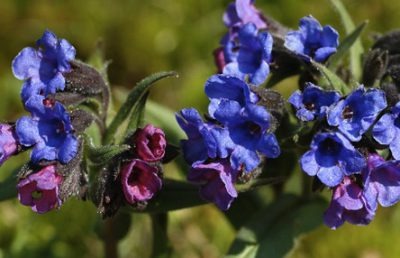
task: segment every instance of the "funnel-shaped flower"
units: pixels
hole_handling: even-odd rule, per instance
[[[33,147],[31,159],[35,164],[41,160],[58,160],[62,163],[67,163],[74,158],[78,151],[78,146],[79,144],[73,130],[69,115],[62,104],[58,102],[53,102],[39,95],[34,95],[26,103],[26,108],[31,111],[32,117],[25,116],[16,121],[16,132],[21,145],[28,147]]]
[[[352,224],[363,225],[368,225],[373,218],[377,207],[375,203],[370,203],[367,201],[371,198],[366,197],[364,192],[360,185],[350,178],[348,177],[344,177],[343,181],[333,189],[333,193],[330,205],[324,215],[324,223],[333,229],[337,228],[347,221]]]
[[[30,96],[39,94],[46,96],[54,93],[58,90],[63,90],[65,86],[65,80],[63,73],[71,71],[69,62],[75,58],[76,50],[69,42],[64,39],[59,39],[51,32],[47,30],[37,42],[39,49],[36,49],[29,47],[24,48],[14,59],[12,63],[12,69],[15,77],[21,80],[25,80],[22,90],[21,95],[23,102],[27,101]]]
[[[328,124],[332,126],[337,126],[342,133],[352,141],[360,141],[362,136],[369,128],[372,125],[379,114],[387,105],[385,94],[382,90],[376,89],[369,89],[367,90],[361,86],[344,99],[341,100],[331,107],[328,113]]]
[[[336,52],[339,42],[338,40],[339,36],[336,30],[330,26],[326,26],[322,27],[318,21],[310,15],[301,19],[299,23],[299,30],[289,32],[286,36],[284,46],[309,62],[311,58],[318,62],[323,62],[331,55]]]
[[[137,159],[133,159],[121,167],[121,180],[123,192],[126,200],[129,204],[133,204],[139,201],[147,201],[151,199],[154,195],[157,192],[161,189],[162,183],[162,179],[157,175],[158,170],[157,167],[151,165],[141,160]]]
[[[388,145],[391,151],[393,156],[396,160],[400,160],[400,101],[392,108],[390,113],[383,115],[373,127],[373,136],[375,140],[384,145]]]
[[[63,179],[62,177],[56,173],[56,165],[51,165],[43,168],[38,172],[31,174],[27,177],[19,181],[17,185],[18,193],[18,198],[22,204],[27,206],[31,206],[32,210],[38,213],[44,213],[49,211],[60,206],[62,202],[59,196],[59,187]]]
[[[306,87],[302,93],[299,89],[293,93],[288,100],[296,109],[296,115],[300,120],[305,121],[310,121],[316,119],[320,119],[324,118],[329,107],[331,105],[340,99],[339,93],[332,91],[326,91],[315,85],[311,83],[306,83]]]
[[[259,32],[254,24],[248,23],[239,30],[238,39],[228,41],[225,47],[225,59],[227,63],[223,70],[224,74],[232,75],[243,80],[248,76],[250,84],[258,85],[262,84],[266,79],[270,71],[269,64],[271,60],[271,56],[273,41],[272,36],[266,32]]]
[[[200,189],[200,194],[202,198],[208,201],[215,203],[220,209],[225,210],[229,209],[230,205],[237,196],[237,192],[234,186],[238,174],[237,170],[233,170],[229,164],[229,162],[225,160],[220,160],[209,164],[197,163],[193,164],[191,169],[188,175],[188,180],[194,183],[201,184]]]
[[[300,162],[302,168],[304,172],[311,176],[317,176],[321,182],[330,187],[333,187],[339,184],[343,180],[344,176],[361,173],[361,171],[366,165],[366,161],[363,155],[355,149],[351,143],[344,136],[339,133],[319,133],[315,135],[311,144],[311,150],[308,151],[301,157]]]

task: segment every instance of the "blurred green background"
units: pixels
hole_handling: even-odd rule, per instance
[[[180,79],[168,79],[161,82],[152,90],[151,99],[176,111],[184,107],[195,107],[205,112],[207,100],[203,92],[204,81],[216,71],[211,54],[225,31],[221,18],[225,8],[230,1],[196,0],[86,0],[54,1],[0,0],[0,86],[2,98],[0,102],[0,120],[13,121],[24,113],[19,97],[21,82],[13,77],[10,66],[12,59],[22,48],[33,45],[46,29],[50,29],[60,37],[68,40],[77,48],[77,58],[84,60],[89,58],[97,46],[102,46],[106,59],[113,61],[109,67],[109,78],[115,90],[121,92],[132,87],[139,80],[152,73],[163,70],[176,70],[180,75]],[[16,199],[0,203],[0,257],[104,257],[103,244],[98,234],[100,217],[91,203],[69,200],[60,210],[44,215],[34,214],[29,208],[19,205]],[[366,227],[346,225],[335,231],[322,226],[311,234],[296,240],[296,247],[289,257],[360,257],[364,258],[399,257],[400,246],[395,244],[400,238],[400,207],[395,207],[379,211],[374,221]],[[235,229],[213,205],[199,207],[170,213],[168,233],[173,251],[173,257],[206,258],[221,257],[227,250],[235,235]],[[289,27],[297,28],[298,19],[310,13],[323,24],[329,23],[343,33],[338,17],[327,1],[315,0],[258,0],[255,4],[267,14]],[[400,1],[392,0],[343,0],[357,25],[368,18],[370,22],[363,38],[366,47],[370,46],[372,36],[400,26]],[[120,257],[149,257],[152,243],[150,220],[147,215],[133,214],[129,232],[119,243]],[[26,156],[19,159],[13,158],[0,168],[0,178],[6,178]],[[284,81],[280,86],[286,96],[296,87],[294,79]],[[182,174],[172,163],[166,167],[166,176],[180,178]],[[288,187],[288,191],[297,192],[295,177]],[[265,200],[271,197],[268,189],[264,189]]]

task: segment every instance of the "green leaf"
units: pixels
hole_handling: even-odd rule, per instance
[[[135,106],[133,110],[129,119],[129,120],[124,137],[125,138],[133,134],[140,125],[142,123],[144,115],[144,111],[148,95],[148,91],[138,102]]]
[[[124,145],[106,145],[100,146],[98,147],[94,146],[92,139],[89,136],[85,135],[85,144],[87,148],[88,153],[88,157],[91,161],[97,165],[102,165],[107,163],[116,156],[121,154],[126,151],[128,151],[131,147],[128,145],[122,144]]]
[[[161,72],[153,74],[147,77],[138,83],[132,90],[129,94],[126,100],[122,105],[116,115],[107,129],[104,139],[104,143],[110,143],[114,137],[114,135],[119,127],[129,115],[131,112],[140,101],[140,100],[148,91],[150,87],[156,82],[164,78],[171,77],[177,77],[177,73],[173,71],[167,72]]]
[[[321,199],[304,200],[293,195],[284,195],[279,198],[273,203],[253,216],[239,231],[228,253],[227,257],[234,258],[248,258],[252,257],[273,258],[282,257],[286,254],[293,248],[295,240],[298,236],[314,229],[322,223],[322,215],[327,206],[326,202]]]
[[[198,186],[183,181],[179,181],[170,179],[165,179],[162,189],[155,198],[150,201],[145,209],[141,210],[136,210],[128,206],[123,208],[127,211],[134,212],[144,212],[157,213],[164,212],[186,208],[206,204],[207,202],[201,199],[199,195],[199,191]]]
[[[343,82],[341,78],[340,78],[333,72],[323,65],[319,63],[312,61],[311,60],[312,65],[318,70],[319,70],[324,77],[328,82],[332,88],[340,92],[345,95],[350,92],[350,90],[347,85]]]
[[[331,70],[336,70],[337,67],[340,62],[345,55],[351,48],[353,46],[364,30],[368,23],[368,21],[365,21],[362,23],[350,34],[341,42],[337,49],[337,52],[329,58],[327,67],[328,66]]]
[[[17,190],[16,186],[17,182],[17,178],[14,172],[11,175],[7,177],[4,181],[0,182],[0,201],[3,201],[14,198],[17,196]],[[18,168],[17,172],[19,170]]]
[[[363,47],[359,38],[357,38],[353,46],[351,47],[350,52],[350,68],[353,75],[356,81],[360,80],[362,71],[361,56],[363,52]],[[354,31],[355,30],[355,26],[349,14],[343,4],[340,0],[329,0],[339,14],[343,25],[347,34],[348,35]]]

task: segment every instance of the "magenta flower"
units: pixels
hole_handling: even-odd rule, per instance
[[[167,144],[164,132],[159,128],[154,127],[153,125],[149,124],[142,129],[138,129],[135,134],[135,143],[137,155],[143,160],[149,162],[153,162],[160,161],[164,157],[165,153],[165,149]]]
[[[121,181],[124,194],[126,200],[129,204],[133,204],[139,201],[147,201],[151,199],[157,191],[161,190],[162,183],[162,179],[157,175],[158,170],[157,167],[151,165],[144,161],[138,159],[134,159],[129,162],[123,165],[121,169]]]
[[[19,181],[17,185],[18,194],[18,198],[22,204],[27,206],[31,206],[32,210],[40,214],[45,213],[55,208],[59,207],[63,203],[59,197],[59,187],[63,179],[62,176],[57,174],[55,165],[50,165],[41,169],[39,172],[31,174],[27,177]]]
[[[0,124],[0,166],[5,161],[12,155],[13,155],[17,153],[17,147],[18,143],[17,138],[15,132],[15,128],[12,126],[8,124]]]

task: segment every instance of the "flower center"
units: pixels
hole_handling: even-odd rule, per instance
[[[334,140],[330,138],[328,138],[322,142],[321,145],[322,149],[325,154],[334,154],[338,152],[340,148],[338,143]]]
[[[315,104],[313,103],[305,103],[304,105],[307,110],[311,111],[315,109]]]
[[[354,113],[354,111],[350,108],[352,107],[346,106],[343,111],[342,113],[342,117],[345,119],[349,119],[353,117]]]
[[[55,105],[55,100],[53,99],[45,98],[43,101],[43,105],[46,107],[51,108]]]
[[[261,133],[262,129],[258,124],[250,122],[250,123],[247,124],[247,127],[250,133],[250,134],[254,135],[259,134]]]
[[[37,200],[41,199],[43,194],[42,191],[35,190],[37,191],[33,191],[31,195],[33,196],[31,197],[35,200]]]

